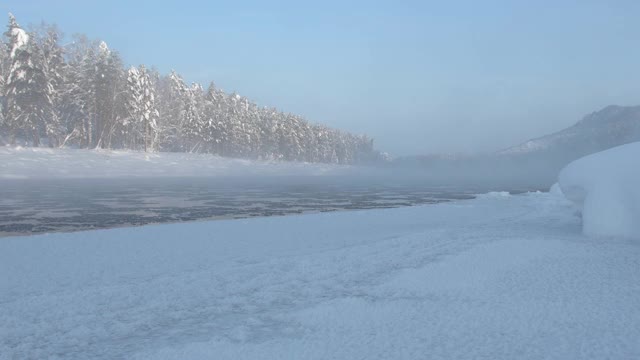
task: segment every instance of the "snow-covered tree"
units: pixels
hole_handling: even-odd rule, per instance
[[[46,77],[38,58],[38,50],[36,41],[31,41],[30,35],[18,25],[15,18],[10,13],[8,29],[5,34],[9,51],[9,68],[4,86],[4,94],[6,103],[5,122],[8,128],[11,143],[15,143],[19,130],[24,137],[30,137],[34,146],[40,146],[40,132],[45,126],[45,119],[50,118],[51,103],[47,89]]]
[[[183,123],[183,132],[187,146],[187,150],[191,152],[199,152],[204,146],[204,142],[206,138],[206,123],[203,112],[204,98],[204,91],[201,85],[197,83],[193,83],[184,93],[185,99],[184,98],[185,103]]]
[[[227,142],[229,137],[225,115],[223,111],[223,106],[225,95],[221,90],[216,88],[215,84],[211,82],[206,92],[204,99],[204,109],[205,133],[205,140],[208,152],[220,155],[224,155],[224,147]]]
[[[4,115],[6,107],[4,93],[5,95],[5,80],[6,82],[9,66],[9,55],[4,46],[0,46],[0,145],[2,145],[2,132],[6,131],[6,125],[4,119]]]
[[[49,146],[57,146],[61,141],[63,136],[66,132],[61,122],[61,115],[60,113],[65,80],[66,66],[63,49],[58,43],[60,35],[57,29],[53,26],[44,28],[44,34],[39,39],[37,63],[41,65],[45,80],[45,89],[49,101],[48,106],[51,107],[47,110],[48,116],[45,120],[45,132],[49,140]]]
[[[189,86],[175,71],[164,77],[143,66],[125,69],[118,54],[101,41],[91,41],[79,35],[66,47],[59,46],[61,34],[53,27],[44,26],[29,34],[20,27],[14,17],[10,16],[4,51],[0,51],[0,138],[15,142],[16,137],[27,138],[37,147],[45,136],[51,146],[72,144],[87,148],[101,147],[106,148],[117,147],[150,151],[180,151],[203,152],[236,157],[341,163],[349,163],[375,160],[377,156],[372,140],[311,123],[299,116],[259,105],[236,93],[226,93],[211,83],[206,92],[197,82]]]
[[[158,119],[159,115],[155,102],[155,89],[150,76],[145,67],[142,64],[139,68],[131,67],[127,73],[126,103],[127,115],[123,122],[123,135],[126,139],[125,142],[131,148],[138,148],[142,143],[142,148],[146,151],[154,151],[159,135]]]
[[[99,42],[95,65],[94,82],[93,88],[95,92],[94,104],[94,119],[95,123],[94,130],[94,142],[93,146],[106,148],[110,147],[113,133],[118,123],[117,121],[118,97],[120,93],[120,89],[123,85],[123,76],[122,63],[117,53],[110,50],[105,42]]]

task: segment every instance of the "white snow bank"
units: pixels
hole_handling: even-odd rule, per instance
[[[184,176],[242,176],[251,175],[304,176],[335,175],[349,172],[353,167],[336,165],[271,161],[257,161],[227,158],[204,154],[176,153],[150,153],[126,151],[61,149],[9,147],[0,147],[0,179],[25,179],[72,178],[112,178],[135,177]]]
[[[583,221],[583,230],[585,234],[593,236],[622,237],[640,239],[640,141],[614,148],[585,157],[575,161],[562,170],[559,176],[559,183],[563,194],[581,209]]]
[[[552,194],[535,193],[508,197],[488,197],[433,206],[154,226],[0,239],[0,359],[235,359],[640,359],[640,289],[637,273],[640,249],[634,241],[584,242],[578,219],[571,214],[569,201]]]

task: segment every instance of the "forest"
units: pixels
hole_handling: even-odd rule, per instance
[[[124,149],[149,152],[194,152],[241,158],[350,164],[379,161],[382,156],[373,146],[373,140],[364,135],[356,135],[309,122],[300,116],[261,106],[236,93],[226,93],[212,82],[206,88],[197,83],[188,84],[175,70],[166,75],[144,65],[127,67],[118,52],[109,48],[104,41],[92,40],[83,35],[75,35],[71,41],[63,45],[61,32],[53,25],[44,24],[28,31],[20,26],[11,13],[0,55],[0,144],[98,149]]]

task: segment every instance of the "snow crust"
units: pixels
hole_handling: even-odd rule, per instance
[[[637,271],[640,248],[635,241],[591,241],[580,233],[580,220],[571,213],[572,204],[557,194],[533,193],[513,196],[491,196],[433,206],[169,225],[0,239],[0,359],[35,358],[86,359],[596,359],[640,359],[640,284]]]
[[[257,161],[227,158],[205,154],[175,153],[150,153],[126,151],[64,149],[0,147],[0,179],[39,179],[72,178],[103,178],[197,176],[244,176],[251,175],[270,176],[312,176],[345,174],[351,170],[351,166],[311,163],[302,163],[275,161]]]
[[[584,233],[591,236],[612,237],[620,237],[640,239],[640,141],[611,149],[584,157],[569,164],[559,175],[559,182],[562,192],[569,199],[575,203],[582,213]]]

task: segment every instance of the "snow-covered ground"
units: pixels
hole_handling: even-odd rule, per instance
[[[412,359],[640,359],[640,244],[629,240],[585,238],[571,204],[556,193],[536,193],[514,196],[498,192],[470,200],[432,206],[171,225],[0,239],[0,359]]]
[[[254,175],[265,176],[273,175],[282,176],[299,176],[342,175],[348,173],[352,168],[348,166],[274,161],[256,161],[226,158],[207,154],[172,153],[150,153],[126,151],[67,149],[0,147],[0,179],[35,179],[84,178],[109,178],[179,176],[250,176]]]

